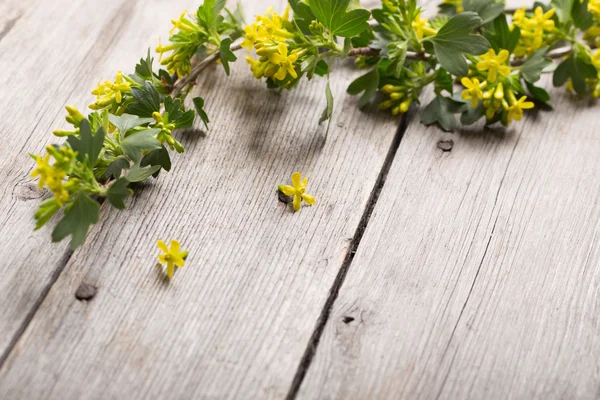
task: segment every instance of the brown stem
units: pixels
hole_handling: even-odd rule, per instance
[[[380,49],[375,49],[368,47],[363,47],[361,48],[354,48],[349,51],[347,55],[351,57],[354,56],[372,56],[374,57],[380,55]],[[406,54],[406,59],[417,60],[426,60],[430,57],[422,51],[420,53],[408,51]]]
[[[568,55],[572,52],[572,47],[570,46],[565,46],[563,47],[557,48],[550,51],[545,54],[545,57],[548,58],[553,59],[557,59],[562,58]],[[523,65],[526,60],[526,59],[522,58],[521,58],[514,60],[511,62],[511,66],[518,66]]]
[[[185,88],[194,83],[202,71],[208,67],[211,63],[219,59],[220,55],[220,51],[215,51],[217,52],[211,54],[204,58],[193,67],[191,73],[178,80],[174,85],[170,93],[173,98],[174,98],[181,94]],[[233,52],[237,51],[241,49],[241,44],[237,43],[232,45],[230,49]]]

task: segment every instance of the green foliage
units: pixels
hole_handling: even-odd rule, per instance
[[[204,110],[204,106],[205,102],[203,98],[199,97],[196,97],[192,99],[197,113],[199,115],[205,126],[208,129],[209,118],[207,114]]]
[[[65,215],[56,226],[52,233],[52,241],[57,242],[61,241],[68,236],[71,236],[70,248],[74,250],[80,246],[85,240],[90,226],[98,222],[100,207],[98,203],[85,194],[81,193],[74,200],[65,210]]]
[[[220,59],[227,75],[229,75],[230,71],[229,62],[233,62],[237,60],[237,58],[230,48],[232,42],[232,38],[226,38],[221,41],[220,48]]]
[[[554,86],[561,86],[566,83],[569,78],[571,80],[573,87],[578,94],[585,94],[587,90],[586,79],[592,79],[596,77],[597,71],[590,61],[580,54],[573,54],[560,64],[553,74],[553,82]]]
[[[361,76],[352,82],[348,87],[347,92],[351,95],[357,95],[363,93],[359,99],[358,104],[359,108],[363,108],[371,99],[375,94],[378,88],[379,84],[379,69],[377,66],[367,73]]]
[[[125,209],[125,199],[133,194],[132,190],[128,188],[129,180],[125,178],[120,178],[113,183],[106,191],[106,196],[112,206],[118,209]]]
[[[544,57],[548,49],[547,47],[542,47],[531,55],[525,62],[520,69],[521,74],[526,81],[532,83],[537,82],[540,78],[542,72],[550,63],[551,65],[551,60]]]
[[[463,54],[478,55],[485,53],[490,47],[489,43],[484,37],[471,33],[475,28],[481,26],[482,22],[481,18],[474,12],[464,12],[454,16],[439,30],[437,34],[428,40],[433,44],[435,54],[442,66],[449,72],[455,75],[464,76],[468,73],[468,66]]]
[[[461,113],[466,110],[467,106],[465,103],[457,101],[451,98],[443,96],[436,96],[434,100],[426,106],[422,113],[421,122],[427,125],[438,123],[441,128],[446,131],[451,131],[456,129],[457,123],[455,114]]]
[[[143,88],[135,87],[131,89],[131,93],[135,101],[128,106],[127,111],[131,114],[143,117],[151,117],[154,112],[160,111],[161,103],[160,94],[152,83],[145,80]]]
[[[329,30],[330,34],[345,37],[352,37],[358,35],[369,28],[368,21],[370,15],[369,11],[362,9],[355,9],[348,11],[350,0],[308,0],[310,9],[318,21],[320,22]]]
[[[124,138],[121,143],[121,147],[123,152],[128,158],[134,162],[140,161],[144,154],[154,150],[162,148],[162,144],[157,140],[155,136],[161,129],[147,129],[142,131],[136,132]]]
[[[94,167],[103,148],[104,136],[104,132],[103,128],[99,128],[93,135],[88,120],[83,120],[80,125],[80,130],[79,139],[76,135],[69,136],[67,140],[73,150],[77,152],[77,158],[82,162],[87,162],[90,167]]]

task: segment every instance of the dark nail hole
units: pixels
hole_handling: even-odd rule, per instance
[[[350,316],[344,316],[343,318],[343,322],[346,324],[348,324],[353,321],[355,320],[355,318]]]
[[[75,296],[77,300],[85,300],[87,301],[92,299],[95,295],[97,291],[97,289],[95,286],[88,284],[84,282],[80,285],[75,294]]]
[[[288,204],[292,202],[292,197],[290,196],[285,195],[284,193],[278,190],[278,200],[283,203],[286,204]]]
[[[452,150],[454,144],[453,140],[441,140],[437,143],[437,147],[443,151],[446,152],[448,152]]]

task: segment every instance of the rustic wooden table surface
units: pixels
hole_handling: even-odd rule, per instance
[[[552,89],[554,112],[532,112],[509,129],[467,130],[452,134],[420,124],[418,110],[400,121],[374,109],[358,112],[355,99],[345,95],[345,88],[360,72],[342,63],[331,77],[337,104],[327,141],[317,123],[324,101],[324,80],[303,81],[298,90],[276,95],[252,78],[242,58],[227,79],[221,69],[207,70],[195,90],[206,99],[212,125],[207,135],[180,134],[187,152],[174,158],[173,171],[144,186],[121,213],[103,205],[101,222],[92,228],[86,244],[73,254],[65,242],[51,245],[48,227],[33,233],[32,215],[44,195],[29,176],[31,161],[26,154],[39,152],[53,140],[51,129],[62,127],[65,103],[85,107],[98,78],[129,70],[169,29],[169,19],[198,4],[192,0],[4,0],[0,5],[0,135],[0,261],[0,399],[264,399],[268,398],[329,399],[596,399],[600,397],[600,107]],[[278,200],[274,188],[297,169],[311,178],[310,190],[318,204],[295,214]],[[190,252],[189,263],[167,284],[155,270],[156,239],[178,238]],[[92,301],[78,301],[73,294],[84,281],[99,288]],[[264,12],[265,1],[245,0],[246,15]],[[452,152],[441,151],[438,141],[453,139]],[[282,10],[284,0],[270,1]]]

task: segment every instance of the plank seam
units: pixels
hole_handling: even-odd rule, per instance
[[[331,311],[340,291],[368,224],[379,198],[396,155],[397,151],[410,121],[415,112],[416,107],[412,107],[409,113],[405,114],[401,120],[369,198],[361,219],[357,227],[343,262],[329,291],[329,293],[314,328],[304,353],[300,361],[290,388],[285,400],[294,400],[297,396],[301,386],[315,354],[325,327],[329,319]]]

